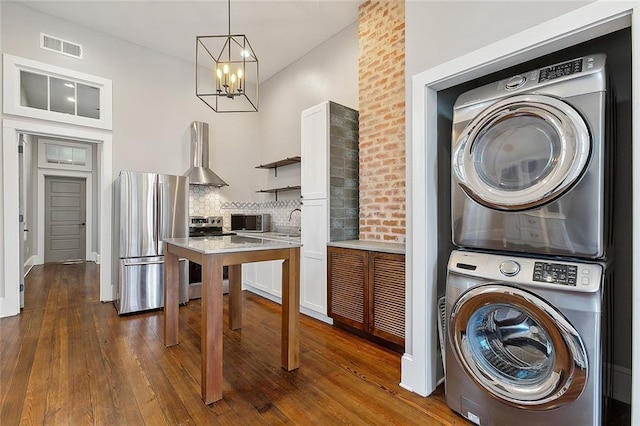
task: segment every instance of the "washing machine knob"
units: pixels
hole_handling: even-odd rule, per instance
[[[521,75],[517,75],[517,76],[512,77],[508,80],[507,81],[505,87],[509,90],[515,89],[520,87],[526,82],[526,78],[525,77]]]
[[[499,267],[500,272],[504,275],[509,277],[514,276],[520,271],[520,265],[516,261],[508,260],[503,262],[502,262]]]

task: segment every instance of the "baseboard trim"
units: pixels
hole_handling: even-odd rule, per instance
[[[269,293],[256,288],[245,282],[243,284],[243,289],[265,298],[279,304],[283,304],[282,303],[281,297],[275,296]],[[313,318],[320,321],[333,325],[333,319],[327,316],[314,311],[300,305],[300,312],[303,314]]]

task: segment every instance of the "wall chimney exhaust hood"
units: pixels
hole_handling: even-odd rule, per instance
[[[202,122],[191,122],[191,140],[190,144],[191,162],[192,167],[184,174],[189,178],[189,184],[214,186],[217,187],[227,186],[229,185],[209,168],[209,127],[208,123]]]

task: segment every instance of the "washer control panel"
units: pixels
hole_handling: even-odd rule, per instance
[[[575,265],[560,264],[554,263],[542,262],[534,261],[533,281],[557,284],[573,286],[576,286],[578,267]]]
[[[564,291],[587,292],[595,292],[599,290],[606,264],[599,262],[573,262],[562,259],[525,258],[508,255],[454,250],[451,254],[448,267],[449,274],[453,274],[476,278],[487,281],[493,281],[545,288],[556,288]]]

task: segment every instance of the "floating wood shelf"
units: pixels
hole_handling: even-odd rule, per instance
[[[295,190],[300,190],[302,186],[288,186],[284,187],[267,189],[262,189],[255,192],[262,193],[271,193],[275,194],[275,201],[277,201],[277,196],[278,192],[290,191]]]
[[[255,167],[257,168],[270,169],[274,169],[275,176],[277,177],[277,171],[278,167],[281,167],[299,163],[301,162],[301,156],[295,156],[293,157],[288,157],[284,159],[269,163],[263,164]]]

